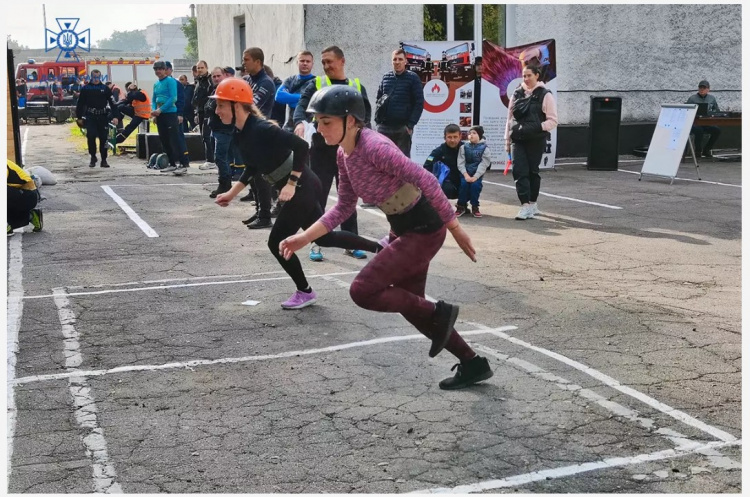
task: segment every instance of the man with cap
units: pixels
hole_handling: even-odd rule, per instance
[[[713,157],[713,147],[722,132],[718,126],[694,126],[690,129],[695,138],[695,144],[696,154],[700,154],[704,157]],[[691,104],[700,104],[704,103],[708,104],[708,113],[720,111],[716,98],[709,94],[710,90],[710,83],[706,80],[701,80],[698,85],[698,92],[688,98],[686,103]],[[704,134],[708,134],[709,138],[705,145],[701,148]]]
[[[158,128],[158,135],[164,151],[169,159],[169,166],[160,171],[169,172],[177,170],[177,165],[180,161],[179,131],[179,124],[176,104],[177,100],[178,82],[167,75],[167,67],[164,61],[158,60],[153,65],[154,72],[158,80],[154,83],[152,95],[152,110],[151,115]]]

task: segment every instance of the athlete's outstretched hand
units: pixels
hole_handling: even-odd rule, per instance
[[[284,259],[289,260],[294,253],[309,243],[306,239],[305,233],[301,233],[289,237],[281,241],[279,247],[279,253]]]
[[[230,192],[226,192],[228,193],[223,193],[218,195],[216,198],[215,203],[222,207],[226,207],[228,206],[230,202],[234,197]]]
[[[468,234],[467,234],[459,224],[454,227],[450,228],[450,232],[455,240],[459,246],[470,259],[474,262],[476,262],[476,251],[473,246],[470,238]]]

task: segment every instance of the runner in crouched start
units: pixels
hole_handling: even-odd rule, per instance
[[[318,200],[321,187],[319,179],[307,166],[308,148],[307,142],[266,119],[253,103],[253,94],[250,85],[242,79],[232,77],[224,80],[218,85],[215,94],[210,97],[217,100],[216,114],[224,124],[233,123],[237,130],[233,138],[239,148],[246,167],[239,181],[227,192],[217,196],[216,203],[224,208],[247,186],[251,178],[258,172],[272,185],[280,191],[279,198],[284,203],[270,233],[268,243],[269,248],[281,265],[297,286],[297,291],[281,305],[285,309],[300,309],[315,303],[317,296],[308,283],[300,262],[296,256],[283,258],[279,253],[278,247],[282,240],[310,226],[324,214]],[[384,248],[378,243],[358,236],[346,231],[324,234],[314,241],[320,246],[363,250],[376,253]]]
[[[337,85],[323,88],[313,96],[308,106],[308,112],[315,113],[319,131],[328,145],[338,145],[339,188],[337,204],[311,227],[282,241],[278,250],[287,259],[295,257],[293,253],[332,230],[355,211],[358,197],[365,202],[378,205],[386,215],[391,227],[387,245],[360,272],[351,284],[350,295],[357,305],[368,310],[400,313],[423,334],[433,341],[428,356],[435,357],[444,347],[461,361],[451,369],[457,369],[455,376],[444,379],[438,385],[445,390],[463,388],[491,377],[493,373],[486,358],[478,356],[454,329],[459,307],[440,301],[436,305],[425,298],[425,286],[429,264],[443,244],[448,230],[465,253],[475,262],[475,251],[469,237],[460,225],[450,204],[433,175],[403,155],[390,139],[364,127],[365,108],[361,94],[353,87]]]

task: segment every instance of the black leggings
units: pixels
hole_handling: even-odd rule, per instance
[[[319,201],[324,211],[327,203],[328,197],[334,177],[338,186],[338,175],[337,154],[338,146],[330,146],[326,144],[324,138],[317,132],[312,135],[312,144],[310,150],[310,163],[312,170],[319,178],[321,185],[321,189],[319,195]],[[357,214],[356,209],[353,214],[341,224],[341,229],[358,235]]]
[[[541,138],[519,142],[513,142],[512,147],[513,167],[512,171],[516,186],[517,195],[521,204],[525,204],[531,202],[536,202],[539,194],[541,182],[541,178],[539,174],[539,166],[543,156],[546,144],[546,140],[544,136],[539,137]]]
[[[301,229],[307,229],[323,215],[323,208],[319,202],[321,187],[320,179],[309,168],[305,168],[299,180],[295,194],[290,201],[284,203],[272,228],[269,236],[268,245],[269,249],[283,268],[292,279],[299,290],[306,290],[309,286],[298,257],[294,253],[289,260],[285,260],[279,253],[279,244],[286,238],[295,234]],[[383,247],[378,243],[358,236],[348,231],[332,231],[317,239],[315,243],[322,247],[336,247],[353,250],[364,250],[375,254]]]

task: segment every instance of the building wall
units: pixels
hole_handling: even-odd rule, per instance
[[[235,18],[244,16],[246,27],[245,47],[257,46],[264,50],[265,63],[271,67],[276,75],[283,79],[296,72],[296,65],[293,60],[297,53],[304,48],[303,28],[304,24],[304,5],[262,5],[246,4],[220,5],[198,4],[196,11],[198,34],[199,57],[207,62],[210,69],[215,66],[238,66],[243,58],[236,39]]]
[[[398,47],[400,41],[423,40],[423,4],[374,5],[310,4],[305,6],[306,10],[305,27],[305,40],[307,48],[315,55],[314,71],[316,75],[323,74],[322,67],[319,63],[321,50],[331,45],[337,45],[343,50],[346,60],[346,73],[348,77],[358,77],[367,90],[370,103],[374,106],[377,89],[384,73],[392,70],[391,59],[391,52]]]
[[[587,124],[589,119],[589,96],[621,96],[623,100],[622,121],[656,121],[662,103],[682,103],[697,90],[698,81],[708,79],[721,108],[728,110],[741,110],[741,5],[697,4],[689,5],[534,5],[514,5],[514,18],[508,24],[508,45],[518,45],[549,38],[556,39],[560,122],[564,124]]]
[[[187,39],[181,29],[181,23],[170,24],[160,23],[148,25],[145,31],[145,35],[147,42],[152,49],[160,54],[160,58],[167,60],[173,60],[179,58],[184,58],[184,53],[188,43]]]

